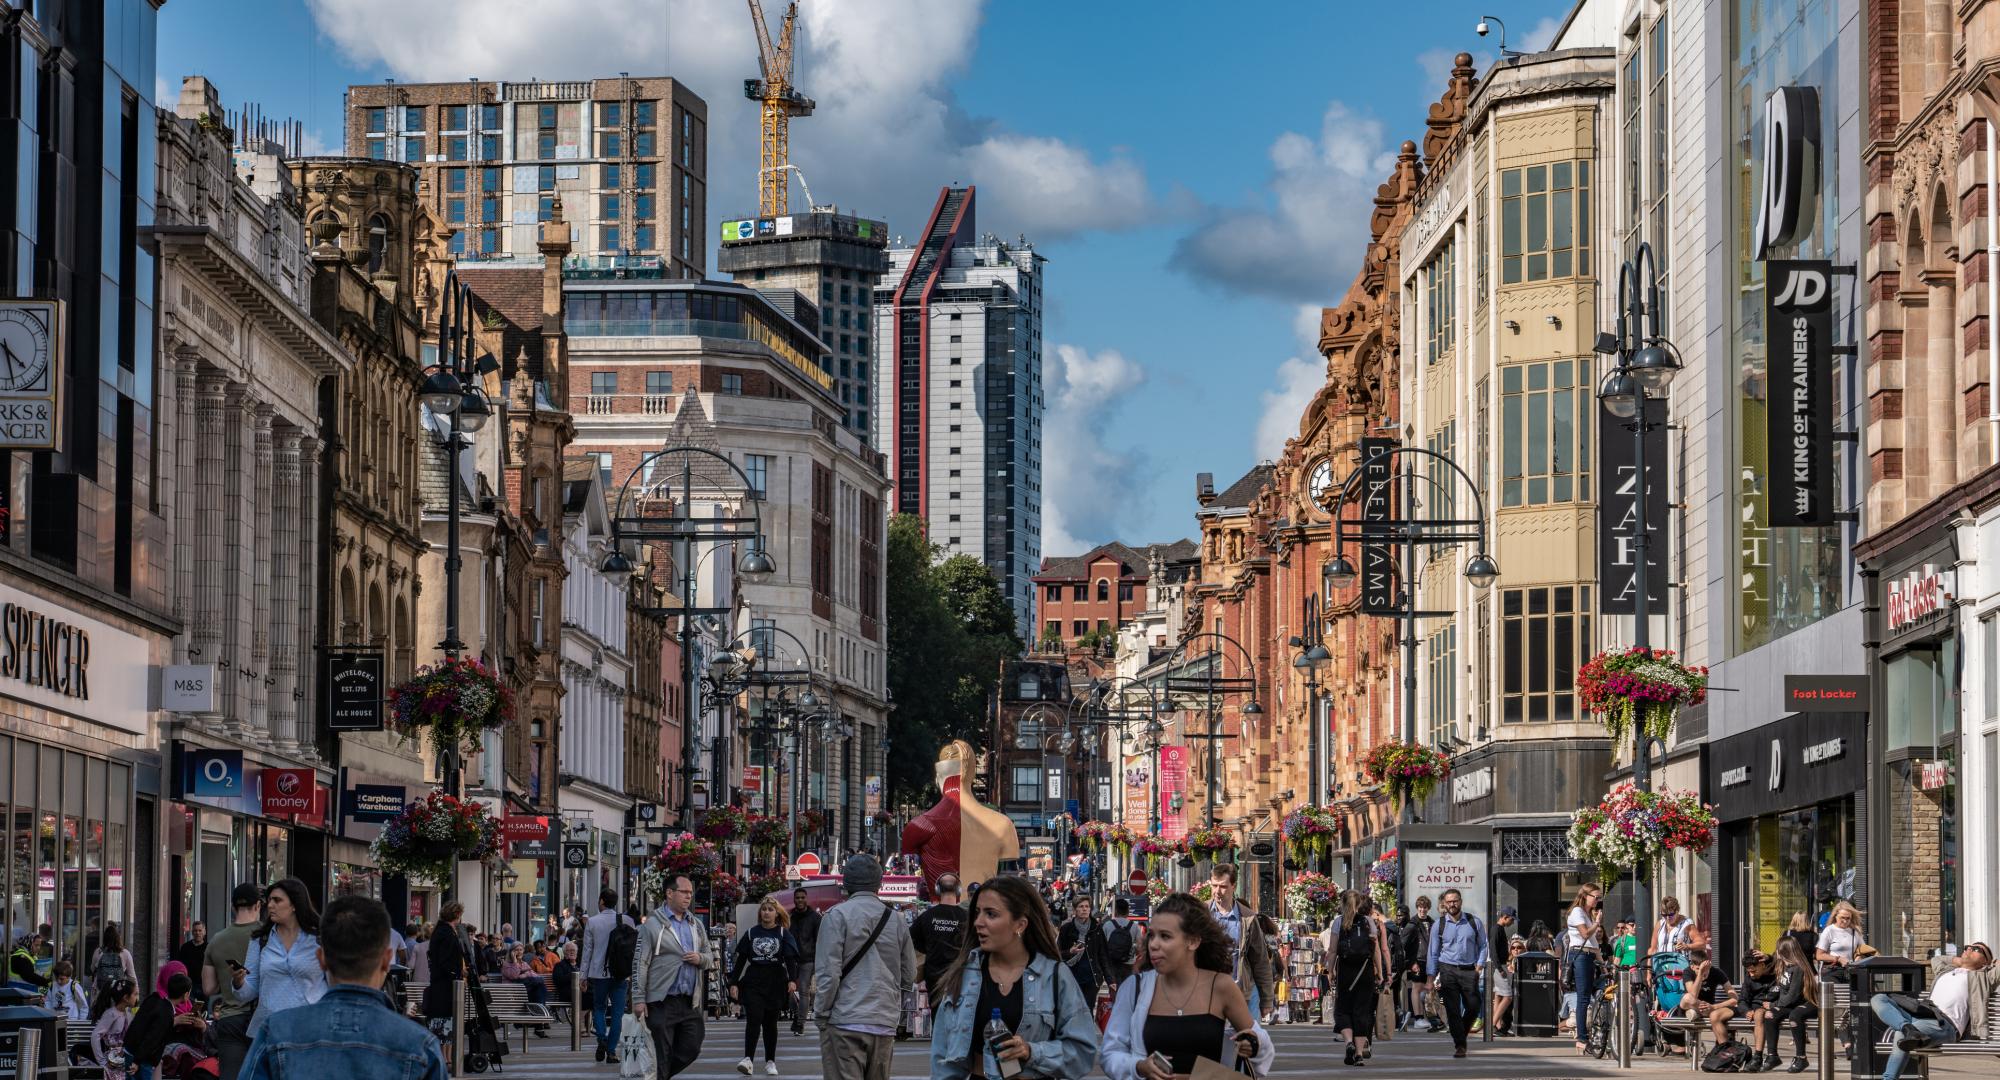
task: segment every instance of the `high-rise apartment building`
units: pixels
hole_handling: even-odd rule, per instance
[[[889,265],[885,252],[888,236],[886,223],[817,209],[812,213],[722,222],[718,268],[784,307],[795,293],[817,304],[819,334],[842,409],[844,426],[867,440],[876,411],[872,409],[871,338],[875,284]]]
[[[345,142],[347,155],[404,162],[419,168],[424,199],[454,231],[449,250],[467,260],[538,260],[539,225],[551,219],[557,199],[570,226],[573,254],[586,260],[630,257],[657,263],[672,277],[703,277],[706,267],[706,103],[683,84],[666,77],[620,77],[585,81],[466,82],[413,84],[389,83],[350,86],[346,96]]]
[[[1032,637],[1034,585],[1041,545],[1042,296],[1043,258],[1023,239],[1011,244],[975,231],[975,187],[943,189],[916,246],[893,243],[875,305],[875,444],[890,460],[896,511],[926,517],[933,540],[950,552],[976,554],[990,567],[1008,597],[1024,640]]]

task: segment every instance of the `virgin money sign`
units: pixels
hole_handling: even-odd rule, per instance
[[[1483,848],[1437,849],[1406,847],[1402,849],[1404,864],[1404,904],[1411,905],[1418,896],[1428,896],[1432,902],[1434,916],[1441,912],[1439,897],[1447,889],[1458,889],[1464,899],[1463,910],[1479,917],[1482,922],[1490,926],[1488,904],[1489,852]]]
[[[323,823],[326,802],[312,769],[284,768],[264,768],[259,775],[259,793],[264,817],[290,819],[297,823],[316,826]]]

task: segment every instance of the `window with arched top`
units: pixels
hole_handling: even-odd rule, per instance
[[[1100,602],[1108,601],[1110,597],[1108,579],[1099,578],[1096,584],[1096,600]]]
[[[369,218],[366,241],[368,254],[367,267],[370,274],[385,271],[389,237],[389,222],[386,216],[377,213]]]

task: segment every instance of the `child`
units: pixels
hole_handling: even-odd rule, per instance
[[[45,995],[43,1007],[65,1017],[68,1024],[73,1027],[88,1025],[90,1018],[90,1002],[86,993],[74,979],[74,967],[68,960],[56,961],[51,969],[52,983]]]
[[[1620,969],[1630,969],[1638,964],[1638,947],[1634,920],[1625,918],[1618,921],[1612,943],[1615,960]]]
[[[103,1067],[105,1080],[127,1080],[132,1074],[132,1062],[124,1047],[125,1037],[138,996],[137,983],[130,979],[119,977],[109,980],[92,1005],[89,1018],[92,1027],[91,1058]]]

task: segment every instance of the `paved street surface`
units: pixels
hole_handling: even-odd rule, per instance
[[[1274,1076],[1301,1080],[1351,1074],[1356,1077],[1385,1076],[1422,1080],[1429,1078],[1530,1078],[1552,1080],[1620,1075],[1614,1062],[1578,1056],[1568,1040],[1504,1039],[1491,1043],[1474,1042],[1467,1060],[1453,1060],[1450,1042],[1443,1034],[1405,1033],[1380,1046],[1365,1067],[1352,1070],[1342,1064],[1343,1047],[1329,1027],[1282,1025],[1272,1030],[1279,1050]],[[593,1063],[588,1041],[581,1053],[569,1053],[567,1028],[557,1028],[549,1040],[531,1040],[527,1056],[520,1055],[517,1037],[501,1078],[519,1080],[617,1077],[617,1065]],[[743,1023],[736,1021],[710,1023],[702,1057],[683,1077],[692,1080],[727,1080],[739,1077],[734,1065],[741,1058]],[[781,1025],[779,1066],[783,1077],[814,1078],[821,1076],[821,1059],[812,1036],[793,1037]],[[928,1041],[914,1040],[898,1045],[893,1075],[898,1079],[928,1077]],[[1996,1061],[1959,1059],[1932,1069],[1933,1078],[1992,1076]],[[1689,1075],[1683,1060],[1637,1059],[1630,1075],[1661,1077]],[[1836,1075],[1848,1076],[1844,1061]],[[1797,1074],[1810,1080],[1817,1071]],[[754,1076],[763,1077],[761,1060]]]

